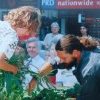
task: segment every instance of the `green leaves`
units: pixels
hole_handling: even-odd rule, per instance
[[[75,100],[70,98],[76,98],[78,95],[80,91],[80,85],[79,84],[75,84],[74,87],[71,88],[66,90],[62,89],[55,89],[57,88],[53,89],[48,89],[44,88],[40,93],[37,93],[33,91],[32,97],[33,98],[28,100]]]
[[[35,96],[33,100],[65,100],[65,98],[59,94],[58,93],[56,90],[57,89],[44,89],[36,96]]]
[[[78,96],[80,92],[81,86],[79,84],[75,84],[74,87],[68,89],[62,92],[66,95],[66,96],[70,98],[70,97],[74,97],[74,98]]]
[[[54,86],[49,82],[48,78],[50,75],[54,75],[51,73],[56,73],[55,70],[51,71],[48,75],[44,75],[44,76],[38,73],[32,71],[28,69],[29,64],[28,63],[25,67],[24,64],[25,55],[21,52],[20,54],[16,54],[7,62],[18,67],[19,68],[19,72],[15,75],[12,74],[12,73],[1,71],[0,74],[0,100],[64,100],[69,97],[77,97],[75,96],[79,95],[80,86],[79,85],[75,85],[73,88],[66,90],[62,90],[64,89],[60,90],[56,89],[55,86]],[[28,91],[24,90],[22,86],[22,79],[24,78],[25,74],[29,74],[28,73],[37,81],[37,85],[36,89],[32,92],[29,96]],[[5,84],[6,82],[6,86]]]

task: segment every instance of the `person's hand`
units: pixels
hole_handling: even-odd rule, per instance
[[[13,74],[17,74],[18,70],[18,68],[14,66],[12,68],[12,72]]]
[[[29,95],[31,93],[34,88],[35,90],[36,84],[37,86],[37,82],[38,81],[34,80],[34,77],[30,82],[28,88]]]

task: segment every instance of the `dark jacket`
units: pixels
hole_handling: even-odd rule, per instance
[[[73,71],[73,75],[74,74],[81,85],[82,86],[81,90],[80,95],[77,100],[100,100],[100,53],[96,52],[93,51],[93,52],[86,51],[82,53],[82,57],[81,58],[80,63],[75,65],[76,69]],[[64,66],[69,66],[66,64],[61,64],[59,65],[55,64],[54,63],[53,68],[67,68]]]
[[[92,52],[90,52],[86,51],[88,52],[83,52],[83,54],[81,58],[81,60],[79,64],[78,66],[77,64],[77,66],[74,72],[73,72],[79,82],[82,86],[81,92],[79,98],[78,96],[78,100],[100,100],[100,53]]]

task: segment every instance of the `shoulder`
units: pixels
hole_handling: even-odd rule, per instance
[[[100,66],[100,53],[95,52],[85,51],[82,56],[82,63],[81,64],[87,68],[91,67],[92,68],[98,65]]]
[[[52,33],[49,33],[45,36],[47,37],[48,36],[52,36]]]
[[[57,34],[55,38],[58,38],[59,39],[63,37],[65,35],[63,35],[59,33],[58,36]]]
[[[65,36],[63,34],[59,33],[59,36]]]
[[[34,58],[37,60],[41,62],[44,62],[44,59],[39,55],[38,55]]]
[[[10,24],[6,21],[0,21],[0,27],[3,31],[4,28],[5,31],[9,31],[7,30],[12,29]]]
[[[99,46],[93,50],[93,52],[100,53],[100,47]]]
[[[91,70],[91,71],[95,73],[99,71],[100,73],[100,53],[92,52],[91,53],[90,58],[90,62],[91,66],[93,66]]]
[[[96,58],[100,57],[100,52],[99,54],[100,50],[100,49],[96,49],[98,48],[95,49],[91,51],[83,51],[83,56],[87,56],[91,58],[92,60],[92,58]]]
[[[17,36],[16,32],[7,21],[0,21],[0,33],[2,33],[0,36],[4,37],[3,36],[11,37],[15,38],[13,37],[17,37]]]
[[[89,54],[92,56],[90,56],[92,60],[94,58],[96,60],[100,60],[100,53],[98,52],[92,52]]]
[[[50,33],[49,33],[45,36],[44,40],[48,40],[48,39],[52,38],[52,34]]]
[[[96,65],[97,64],[100,62],[100,53],[96,52],[88,52],[84,55],[87,55],[84,57],[88,57],[89,61],[89,63]]]

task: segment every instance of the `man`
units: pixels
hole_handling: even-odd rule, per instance
[[[25,62],[26,67],[30,70],[34,72],[38,72],[41,67],[42,67],[45,62],[45,60],[41,57],[39,53],[40,53],[40,44],[38,39],[34,37],[35,38],[29,38],[26,43],[26,47],[29,57]],[[32,78],[33,77],[29,74],[27,74],[26,73],[25,78],[23,86],[24,84],[24,88],[28,88],[27,87]]]
[[[40,24],[40,11],[36,8],[29,6],[25,6],[21,7],[11,10],[4,18],[5,21],[0,21],[0,69],[5,71],[12,72],[14,74],[16,74],[18,70],[16,66],[9,64],[6,62],[6,59],[10,59],[12,56],[16,48],[18,40],[18,36],[27,34],[36,33],[38,28]]]
[[[51,31],[52,33],[47,34],[44,40],[44,43],[45,49],[49,50],[51,47],[53,43],[53,41],[58,40],[64,35],[60,34],[59,35],[59,30],[60,28],[58,23],[57,22],[53,22],[51,25]]]
[[[59,68],[63,68],[61,69],[67,68],[65,69],[70,69],[74,66],[75,66],[75,70],[73,71],[73,75],[74,74],[81,85],[82,86],[80,94],[78,98],[78,100],[99,100],[100,98],[100,53],[98,53],[94,51],[85,51],[83,46],[79,40],[75,36],[71,35],[68,35],[66,36],[61,39],[60,40],[56,45],[55,49],[56,49],[57,54],[63,63],[58,65],[55,63],[56,64],[49,63],[45,64],[44,69],[43,67],[40,71],[41,75],[46,74],[51,70],[57,68],[55,69]],[[30,90],[32,89],[32,82],[31,80],[30,87],[31,87]],[[61,64],[62,66],[62,67],[60,66]]]
[[[38,73],[41,68],[45,63],[47,61],[45,61],[43,57],[42,59],[41,52],[40,54],[41,50],[40,42],[37,38],[33,37],[35,38],[29,38],[26,43],[26,47],[29,57],[26,61],[25,59],[25,64],[24,62],[25,66],[26,67],[33,72]],[[29,83],[32,79],[31,73],[26,73],[25,75],[25,79],[23,81],[23,88],[26,89],[28,88],[28,85]],[[48,87],[43,80],[42,82],[41,80],[41,84],[40,83],[39,87],[42,91],[43,87],[48,88]],[[35,83],[35,79],[34,77],[34,81]],[[40,85],[42,84],[42,86]]]

